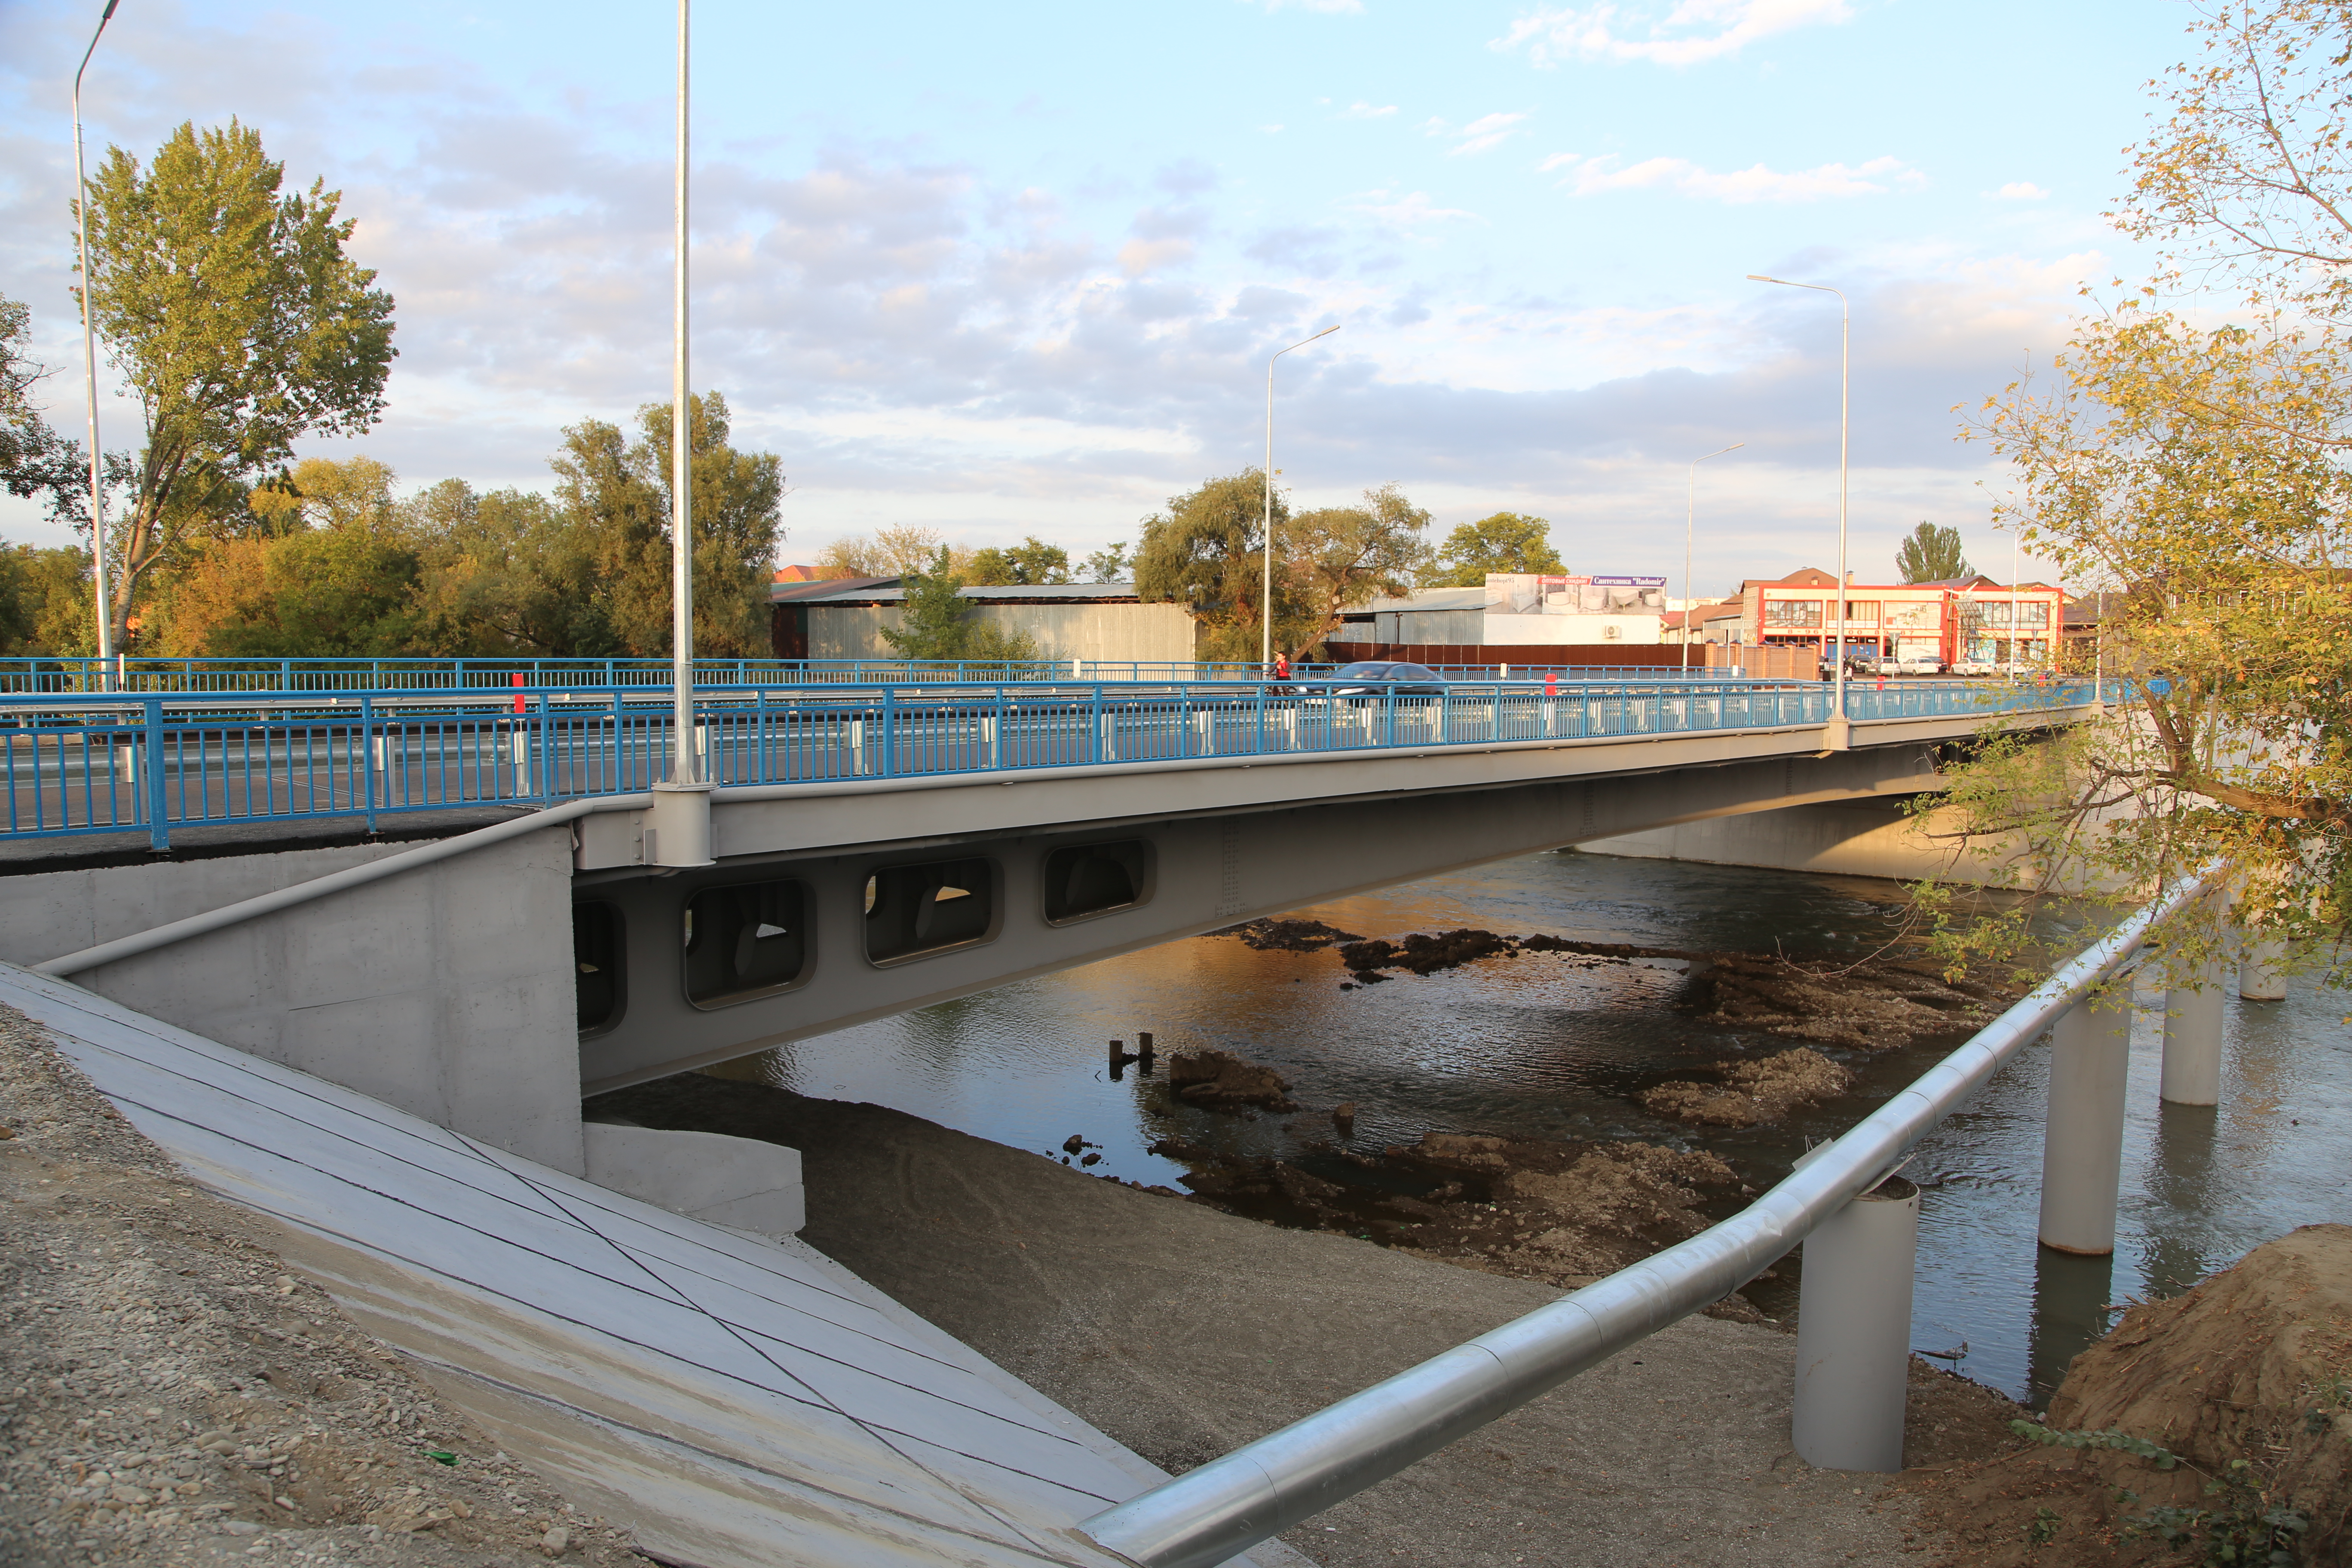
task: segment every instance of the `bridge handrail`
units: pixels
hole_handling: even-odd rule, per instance
[[[0,691],[35,694],[268,691],[483,690],[510,687],[519,674],[530,689],[572,686],[668,688],[673,666],[666,659],[594,658],[129,658],[112,665],[93,657],[0,657]],[[796,685],[1134,680],[1190,681],[1266,679],[1269,672],[1254,661],[1147,661],[1049,658],[1017,660],[771,659],[698,659],[697,686]],[[1738,668],[1512,664],[1514,674],[1616,679],[1752,679]],[[1505,667],[1500,664],[1430,666],[1449,678],[1489,679]],[[1327,674],[1341,666],[1326,662],[1292,666],[1297,676]]]
[[[604,685],[580,682],[462,689],[411,688],[26,693],[0,690],[0,727],[32,714],[142,714],[160,703],[162,711],[216,710],[226,718],[265,710],[335,715],[368,706],[382,714],[403,709],[522,712],[541,702],[667,708],[671,695],[667,685]],[[966,703],[1049,699],[1138,704],[1164,700],[1324,701],[1335,694],[1313,690],[1311,678],[1282,682],[1252,677],[1216,680],[982,682],[871,681],[824,686],[821,696],[793,681],[698,685],[696,700],[715,706],[767,700],[802,700],[832,707],[860,699]],[[1832,688],[1814,679],[1717,676],[1671,682],[1591,674],[1520,679],[1450,680],[1443,696],[1449,699],[1509,694],[1587,698],[1619,689],[1644,699],[1733,694],[1748,696],[1774,690],[1827,693]],[[1875,689],[1858,685],[1849,688],[1849,708],[1859,710],[1948,698],[1948,710],[2024,705],[2002,697],[2079,692],[2090,683],[2074,679],[2050,686],[1919,678]],[[2126,681],[2111,679],[2102,683],[2094,700],[2116,700],[2135,689]],[[1384,695],[1409,683],[1364,682]]]
[[[2200,894],[2209,873],[2200,872],[2172,888],[2063,966],[2003,1015],[1742,1211],[1693,1237],[1079,1522],[1081,1533],[1145,1568],[1210,1568],[1354,1495],[1747,1283],[1858,1195],[1876,1187],[1926,1133],[1972,1097],[2005,1062],[2134,956],[2152,929]]]
[[[656,687],[0,697],[0,841],[148,830],[151,849],[167,851],[171,826],[339,816],[364,817],[484,805],[551,805],[562,799],[640,791],[668,773],[675,742],[667,691]],[[1343,695],[1253,680],[1236,682],[711,688],[698,694],[692,746],[707,755],[714,784],[759,785],[1014,772],[1160,761],[1350,755],[1815,726],[1828,722],[1832,689],[1816,682],[1539,681],[1452,685],[1435,693],[1392,688]],[[1920,683],[1879,692],[1849,691],[1848,715],[1859,722],[2087,705],[2099,696],[2088,686],[2005,687]]]

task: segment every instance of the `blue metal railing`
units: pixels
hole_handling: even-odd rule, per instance
[[[641,685],[305,693],[194,693],[0,699],[0,778],[7,791],[0,838],[44,838],[142,830],[160,852],[174,826],[339,816],[362,819],[371,831],[384,815],[486,805],[543,805],[574,797],[641,792],[667,775],[676,735],[667,690]],[[1344,695],[1267,683],[1018,682],[709,688],[697,693],[694,735],[702,776],[726,787],[1208,759],[1381,751],[1811,725],[1829,719],[1833,691],[1819,682],[1538,681],[1450,685],[1441,695],[1394,689]],[[2095,699],[2089,682],[2005,686],[1916,681],[1849,687],[1848,713],[1854,721],[2076,707]]]
[[[129,693],[472,690],[565,687],[668,687],[671,664],[658,659],[398,658],[128,659],[111,675],[103,660],[79,657],[0,658],[0,693],[65,695],[119,691]],[[1006,662],[890,659],[704,660],[696,661],[697,686],[1003,683],[1038,681],[1215,681],[1263,679],[1265,671],[1254,662],[1037,659]],[[1746,680],[1738,669],[1512,664],[1507,678],[1633,680]],[[1433,666],[1450,679],[1493,680],[1505,666]],[[1298,679],[1330,672],[1336,664],[1295,665]]]

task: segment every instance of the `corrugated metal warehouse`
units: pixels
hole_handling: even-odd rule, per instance
[[[1054,585],[965,587],[960,596],[976,606],[975,620],[1004,632],[1030,637],[1043,658],[1097,661],[1189,661],[1194,658],[1195,623],[1181,605],[1140,602],[1131,584],[1073,584]],[[901,625],[902,578],[878,577],[809,582],[779,581],[771,585],[772,638],[775,657],[787,659],[887,659],[898,657],[881,634]]]

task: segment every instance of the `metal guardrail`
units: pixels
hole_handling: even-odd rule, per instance
[[[2146,908],[2069,963],[1983,1030],[1735,1216],[1654,1256],[1080,1522],[1080,1532],[1145,1568],[1209,1568],[1371,1486],[1743,1285],[1892,1173],[1916,1142],[1980,1089],[1997,1070],[2131,959],[2151,929],[2200,893],[2202,881],[2192,878]],[[1893,1373],[1898,1419],[1903,1371],[1899,1354]]]
[[[173,826],[355,816],[372,831],[384,815],[483,805],[551,805],[560,800],[643,791],[668,774],[675,721],[665,687],[0,697],[1,840],[145,830],[160,853]],[[1822,724],[1829,719],[1832,689],[1816,682],[1523,682],[1451,685],[1439,696],[1396,689],[1345,696],[1249,680],[1232,683],[1034,683],[714,688],[697,692],[693,739],[705,779],[720,785],[772,784],[1305,753],[1378,752]],[[2082,706],[2095,697],[2087,684],[2027,688],[1917,682],[1848,691],[1848,716],[1857,721]]]
[[[25,694],[456,690],[526,687],[669,688],[673,668],[667,660],[466,658],[125,659],[115,669],[95,658],[0,658],[0,692]],[[1037,681],[1220,681],[1265,679],[1264,668],[1253,662],[1045,659],[1006,662],[890,659],[702,660],[696,662],[697,686],[999,683]],[[1506,678],[1741,680],[1750,679],[1737,669],[1512,664]],[[1496,679],[1506,666],[1432,666],[1450,679]],[[1294,665],[1297,679],[1329,673],[1338,664]]]

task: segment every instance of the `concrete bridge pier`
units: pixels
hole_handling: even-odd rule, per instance
[[[1894,1473],[1902,1468],[1920,1188],[1898,1175],[1861,1194],[1809,1235],[1802,1244],[1797,1363],[1792,1411],[1792,1445],[1805,1462],[1822,1469]]]
[[[2200,964],[2186,984],[2171,988],[2164,1040],[2160,1097],[2164,1101],[2189,1106],[2216,1106],[2219,1100],[2223,1037],[2225,964],[2214,957]]]
[[[2039,1236],[2042,1246],[2078,1256],[2106,1256],[2114,1250],[2126,1101],[2132,1007],[2128,994],[2078,1002],[2054,1026],[2047,1100]]]
[[[2283,942],[2258,938],[2251,930],[2242,933],[2238,972],[2239,995],[2245,1000],[2272,1001],[2284,999],[2287,990],[2287,977],[2284,963],[2286,948]]]

